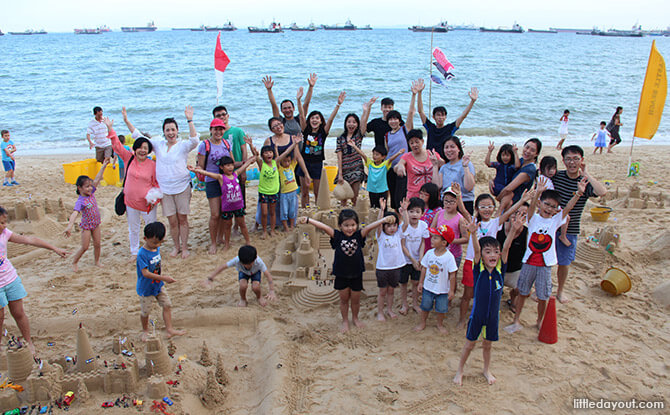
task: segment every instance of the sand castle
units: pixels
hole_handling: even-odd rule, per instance
[[[660,190],[657,192],[647,191],[643,191],[641,187],[638,183],[633,183],[625,194],[622,193],[618,185],[614,191],[610,191],[604,196],[599,199],[599,204],[604,205],[610,202],[615,202],[615,206],[619,206],[629,209],[664,209],[666,196],[664,192]]]
[[[615,226],[605,226],[602,228],[598,228],[593,236],[588,237],[585,241],[581,242],[577,245],[574,264],[579,267],[591,270],[599,270],[606,265],[609,254],[614,254],[615,249],[617,249],[619,244],[619,235]]]

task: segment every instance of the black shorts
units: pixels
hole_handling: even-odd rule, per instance
[[[402,268],[398,268],[396,269],[390,269],[382,270],[378,269],[376,270],[377,286],[380,288],[392,287],[393,288],[397,287],[399,283],[400,275]]]
[[[388,199],[388,191],[380,193],[370,192],[368,193],[370,201],[370,207],[373,208],[380,208],[380,199],[383,198]]]
[[[362,291],[363,287],[362,279],[362,275],[355,276],[336,276],[334,283],[334,290],[341,290],[349,288],[352,291],[358,291],[356,292]]]
[[[279,200],[279,193],[271,195],[265,194],[259,192],[259,203],[270,204],[276,204]]]
[[[410,278],[413,281],[420,281],[420,271],[416,270],[412,264],[406,264],[401,270],[400,277],[400,281],[399,279],[400,284],[407,284]]]
[[[306,167],[312,180],[320,180],[322,175],[323,162],[305,162]],[[296,171],[299,177],[305,177],[304,173],[299,166]],[[318,189],[315,190],[318,192]]]
[[[614,131],[615,132],[610,132],[611,137],[610,144],[611,145],[618,144],[622,141],[618,132]]]
[[[221,218],[225,220],[229,220],[233,218],[234,217],[243,217],[245,216],[245,212],[244,208],[233,211],[221,212]]]
[[[206,198],[210,199],[215,198],[220,198],[222,195],[220,182],[219,184],[218,180],[213,180],[215,181],[209,181],[205,183]]]

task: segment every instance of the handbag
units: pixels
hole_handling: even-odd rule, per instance
[[[118,216],[122,216],[125,214],[126,210],[124,190],[125,185],[128,172],[130,165],[134,158],[134,154],[129,160],[125,170],[125,173],[121,192],[117,196],[115,200],[115,212]]]

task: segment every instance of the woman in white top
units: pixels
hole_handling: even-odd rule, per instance
[[[163,137],[155,137],[150,139],[156,156],[156,177],[163,194],[161,202],[163,214],[167,217],[174,246],[169,256],[176,257],[180,252],[183,259],[189,257],[188,242],[189,229],[188,218],[190,211],[191,189],[191,177],[187,167],[188,154],[195,149],[199,142],[199,136],[193,122],[193,110],[192,106],[187,106],[184,111],[189,127],[189,140],[180,140],[177,122],[174,118],[166,118],[163,123]],[[123,106],[122,111],[124,120],[134,139],[142,134],[128,120],[126,110]]]

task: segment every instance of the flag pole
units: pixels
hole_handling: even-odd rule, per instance
[[[431,31],[431,40],[430,49],[429,56],[430,54],[429,73],[430,73],[428,81],[429,85],[429,98],[428,113],[430,114],[432,110],[432,69],[433,57],[432,53],[433,47],[434,25]]]

